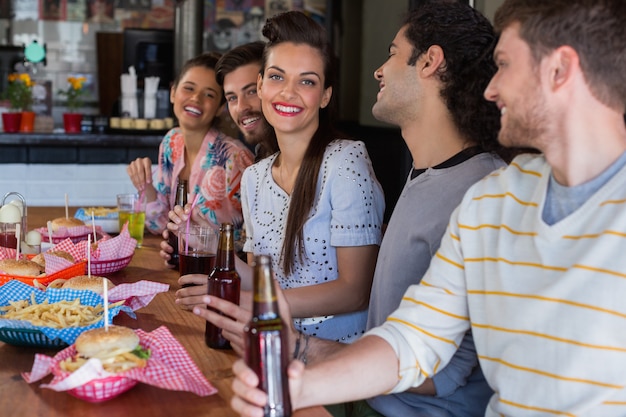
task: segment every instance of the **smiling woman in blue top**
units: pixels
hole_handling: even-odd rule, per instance
[[[330,116],[334,90],[334,60],[324,29],[301,12],[288,12],[269,19],[263,30],[267,42],[257,89],[265,118],[275,131],[280,151],[245,170],[242,180],[242,204],[246,234],[245,251],[253,255],[266,254],[272,256],[274,272],[293,309],[296,327],[304,332],[328,339],[346,342],[354,341],[365,332],[369,293],[378,249],[382,236],[381,228],[384,210],[383,192],[374,174],[368,154],[362,142],[343,139],[333,130]]]

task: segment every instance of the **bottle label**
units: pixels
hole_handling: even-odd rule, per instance
[[[268,395],[268,402],[265,409],[266,415],[279,416],[283,416],[283,405],[285,401],[283,397],[283,378],[287,378],[281,371],[282,342],[281,333],[278,329],[271,331],[264,331],[259,334],[258,344],[260,351],[261,362],[263,365],[261,379],[261,387]]]

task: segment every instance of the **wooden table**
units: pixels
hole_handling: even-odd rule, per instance
[[[169,417],[177,415],[183,417],[227,417],[236,415],[229,407],[232,378],[231,364],[238,358],[232,351],[221,351],[208,348],[204,342],[205,321],[175,305],[175,292],[179,287],[177,283],[178,272],[165,267],[158,254],[160,241],[158,237],[145,235],[143,248],[137,249],[130,265],[123,270],[108,276],[115,283],[149,280],[170,284],[169,292],[159,293],[149,305],[137,311],[137,320],[133,319],[123,313],[115,317],[113,323],[149,331],[164,325],[185,348],[208,380],[218,389],[218,393],[207,397],[201,397],[188,392],[169,391],[145,384],[139,384],[129,391],[111,400],[96,405],[78,399],[66,393],[40,388],[41,381],[29,384],[23,380],[20,373],[31,370],[36,352],[53,356],[57,351],[38,348],[17,347],[0,342],[0,411],[18,416],[65,417],[109,417],[113,416],[146,417]],[[28,207],[28,224],[30,230],[45,225],[47,220],[64,216],[65,207],[44,208],[40,207]],[[293,417],[330,417],[322,406],[296,412]],[[50,376],[42,381],[49,382]]]

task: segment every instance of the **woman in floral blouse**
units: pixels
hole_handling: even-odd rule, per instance
[[[177,179],[188,180],[189,203],[198,195],[197,206],[208,221],[216,228],[223,222],[232,222],[236,228],[242,228],[242,218],[240,196],[240,179],[245,168],[253,163],[254,157],[241,141],[232,138],[217,130],[217,115],[224,102],[223,92],[215,77],[215,68],[219,55],[207,52],[186,62],[171,89],[170,98],[179,126],[167,132],[159,148],[158,165],[152,182],[152,165],[149,158],[139,158],[128,165],[127,171],[132,182],[140,193],[145,193],[148,202],[146,210],[146,228],[151,232],[157,234],[164,231],[169,220],[168,213],[174,207]]]

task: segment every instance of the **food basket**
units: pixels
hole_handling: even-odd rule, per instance
[[[139,329],[135,330],[140,340],[140,346],[152,352],[144,368],[133,368],[121,373],[113,374],[106,372],[98,359],[90,359],[71,374],[60,367],[62,361],[76,354],[75,344],[60,351],[53,357],[41,354],[36,354],[31,372],[22,373],[22,377],[29,383],[39,381],[51,373],[55,376],[49,383],[40,385],[44,388],[48,388],[59,392],[65,391],[78,398],[91,402],[101,402],[112,398],[131,388],[138,382],[169,390],[192,392],[200,396],[208,396],[217,392],[193,361],[185,349],[174,337],[164,325],[149,333]]]
[[[101,402],[111,399],[127,391],[136,385],[137,385],[138,381],[122,376],[117,375],[115,376],[94,380],[93,380],[79,387],[69,390],[68,393],[73,396],[82,400],[94,403]]]
[[[113,398],[133,388],[139,381],[127,377],[122,373],[92,380],[82,385],[66,391],[71,395],[82,400],[94,403],[102,402]],[[58,362],[52,368],[53,375],[61,377],[67,377],[69,373],[60,369]]]
[[[28,321],[2,318],[4,314],[0,314],[0,340],[6,343],[21,346],[52,348],[64,347],[73,343],[78,335],[87,330],[99,327],[105,327],[103,318],[92,324],[80,327],[48,327],[35,325]],[[79,299],[81,305],[97,306],[104,304],[102,296],[94,292],[86,290],[60,289],[49,289],[42,291],[16,280],[12,280],[6,284],[0,287],[0,306],[7,306],[12,301],[31,299],[32,296],[37,304],[47,301],[53,303],[63,300],[72,301]],[[137,317],[129,306],[119,305],[109,308],[108,321],[110,325],[114,317],[122,311],[134,318]]]
[[[51,339],[44,334],[39,330],[34,329],[16,328],[0,328],[0,341],[15,346],[34,346],[44,348],[49,348],[54,349],[66,347],[68,344],[59,338]]]
[[[68,238],[74,243],[77,243],[81,241],[89,239],[88,238],[88,236],[92,233],[86,233],[84,234],[72,236],[61,236],[55,237],[53,234],[52,239],[53,244],[57,244],[63,241]]]
[[[41,284],[46,285],[57,279],[68,279],[77,276],[86,274],[86,269],[87,261],[82,261],[77,263],[76,263],[69,267],[61,270],[52,274],[39,277],[19,276],[11,275],[0,273],[0,286],[12,280],[17,280],[34,287],[34,279],[37,279],[37,282]]]
[[[96,275],[104,275],[116,272],[123,269],[129,264],[133,257],[134,253],[127,257],[117,259],[98,261],[91,261],[91,274]]]
[[[70,239],[72,243],[76,244],[82,241],[87,241],[89,236],[93,233],[89,226],[80,226],[75,228],[81,230],[78,233],[74,232],[70,233],[66,231],[62,233],[56,232],[51,236],[52,242],[55,245],[62,242],[67,239]],[[48,232],[47,228],[40,228],[36,229],[42,236],[42,243],[49,244],[49,239]],[[96,227],[96,235],[99,240],[107,236],[100,227]]]

